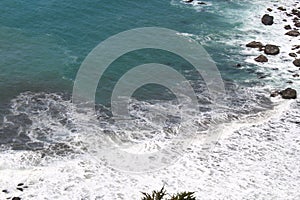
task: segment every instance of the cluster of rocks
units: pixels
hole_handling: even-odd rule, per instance
[[[271,44],[267,44],[265,45],[258,41],[253,41],[247,44],[246,43],[246,47],[251,48],[255,48],[264,53],[262,53],[254,59],[257,62],[264,63],[269,61],[268,56],[267,58],[268,55],[273,56],[277,55],[281,52],[279,46]],[[286,8],[285,8],[281,6],[277,8],[280,12],[285,12],[288,17],[293,17],[294,28],[289,24],[284,26],[284,29],[288,31],[284,34],[291,37],[296,37],[300,36],[300,32],[299,32],[298,28],[300,28],[300,10],[296,9],[294,9],[289,13]],[[271,94],[271,97],[275,97],[280,95],[283,99],[296,99],[297,97],[297,91],[291,88],[287,88],[287,89],[280,91],[276,91]],[[300,45],[296,45],[290,50],[297,50],[296,52],[292,52],[288,55],[296,59],[292,62],[296,67],[300,67],[300,59],[297,58],[300,53]],[[261,21],[265,26],[272,26],[274,23],[274,16],[268,15],[270,14],[266,14],[262,16]],[[300,77],[300,75],[298,74],[294,74],[293,77]],[[274,10],[270,8],[266,9],[270,12],[271,12]],[[287,22],[287,19],[282,21]],[[289,81],[290,84],[293,81]]]
[[[260,51],[262,51],[267,55],[276,55],[280,53],[280,50],[278,46],[270,44],[263,45],[261,42],[255,41],[249,42],[251,43],[246,44],[246,47],[252,48],[256,48]],[[260,62],[268,62],[268,58],[264,55],[262,54],[260,55],[254,59],[255,61]]]
[[[22,192],[25,191],[23,190],[29,187],[27,186],[23,183],[19,183],[16,188],[18,190]],[[21,200],[21,198],[19,197],[11,197],[6,199],[17,200]],[[1,191],[3,192],[2,193],[8,194],[11,192],[6,189],[5,189]]]

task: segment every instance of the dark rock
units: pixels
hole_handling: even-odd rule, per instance
[[[246,47],[255,48],[262,48],[263,46],[263,44],[261,42],[253,41],[251,42],[247,44],[246,43]]]
[[[298,67],[300,67],[300,59],[295,59],[293,62],[294,65]]]
[[[289,30],[293,28],[289,25],[287,25],[283,27],[287,30]]]
[[[256,62],[268,62],[268,60],[266,56],[262,55],[261,55],[254,59]]]
[[[270,12],[274,11],[270,8],[266,9]]]
[[[279,91],[273,91],[275,92],[271,92],[270,97],[277,97],[279,95]]]
[[[289,56],[293,57],[297,57],[297,54],[295,53],[289,53]]]
[[[292,51],[293,50],[295,50],[300,48],[300,45],[293,45]]]
[[[243,66],[239,63],[237,64],[236,65],[237,68],[239,68]]]
[[[294,78],[299,77],[300,77],[300,75],[298,74],[294,74],[293,77],[296,77]]]
[[[194,1],[192,0],[185,0],[186,3],[190,3]]]
[[[198,5],[206,5],[206,3],[204,2],[198,2]]]
[[[20,183],[16,186],[23,186],[24,184],[25,183]]]
[[[276,55],[280,53],[280,50],[278,46],[267,44],[269,45],[266,45],[264,50],[265,54],[270,55]]]
[[[293,84],[293,81],[288,81],[285,83],[292,84]]]
[[[288,88],[282,91],[280,91],[280,95],[281,95],[283,99],[295,99],[297,98],[297,94],[296,90],[295,90],[291,88]]]
[[[285,19],[282,20],[285,22],[287,22],[287,20]]]
[[[261,22],[265,25],[272,25],[274,22],[274,17],[267,14],[266,14],[262,17]]]
[[[278,7],[277,9],[282,11],[286,11],[286,8],[285,8],[281,6],[282,7]]]
[[[288,32],[284,35],[290,35],[288,36],[296,37],[300,35],[300,33],[296,30],[292,30]]]
[[[21,198],[19,197],[13,197],[12,200],[21,200]]]
[[[300,12],[296,9],[293,9],[292,12],[292,14],[298,16],[299,17],[300,16]]]
[[[8,194],[9,193],[8,190],[4,189],[6,190],[2,190],[2,192]]]
[[[21,191],[22,192],[23,192],[23,188],[17,188],[17,190]]]
[[[295,24],[296,27],[300,27],[300,22],[298,22],[296,23]]]

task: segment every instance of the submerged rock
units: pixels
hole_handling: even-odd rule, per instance
[[[271,93],[270,97],[275,97],[279,96],[279,91],[275,91]]]
[[[262,17],[261,22],[265,25],[272,25],[274,22],[274,17],[267,14],[266,14]]]
[[[289,56],[293,57],[297,57],[297,54],[295,53],[289,53]]]
[[[264,50],[265,54],[270,55],[276,55],[280,53],[280,50],[278,46],[274,45],[266,44],[268,45],[266,45]]]
[[[288,88],[282,91],[280,91],[280,95],[281,95],[283,99],[295,99],[297,98],[297,94],[296,90],[291,88]]]
[[[256,62],[268,62],[268,58],[266,56],[262,55],[261,55],[254,59]]]

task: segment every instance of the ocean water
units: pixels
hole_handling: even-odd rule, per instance
[[[27,199],[141,199],[141,191],[149,191],[160,188],[164,185],[170,192],[189,190],[195,191],[198,199],[297,199],[300,176],[299,164],[299,100],[285,101],[278,98],[269,99],[270,91],[291,86],[287,81],[293,80],[293,88],[300,89],[298,80],[291,75],[299,70],[291,64],[290,44],[297,44],[297,38],[291,39],[284,35],[282,20],[286,18],[285,14],[275,10],[280,4],[292,8],[294,1],[268,1],[268,6],[264,0],[251,1],[243,0],[207,0],[205,5],[198,5],[196,0],[190,5],[179,0],[125,1],[44,1],[21,1],[1,0],[0,5],[0,171],[0,190],[8,189],[9,193],[0,192],[0,200],[18,196]],[[96,159],[93,153],[103,147],[105,139],[118,137],[121,142],[143,143],[138,151],[148,151],[161,148],[164,141],[177,135],[179,125],[177,113],[180,107],[168,89],[153,84],[140,88],[135,94],[129,106],[131,115],[135,117],[134,123],[125,127],[114,126],[109,110],[111,93],[116,82],[126,71],[134,66],[153,62],[161,63],[170,66],[184,74],[191,81],[200,103],[200,114],[188,114],[185,132],[200,135],[209,133],[220,135],[220,139],[214,148],[205,154],[200,141],[196,140],[186,148],[183,156],[175,163],[157,171],[138,174],[120,171],[110,167],[104,161]],[[92,49],[109,37],[123,31],[143,27],[162,27],[175,30],[182,36],[193,39],[203,46],[215,62],[222,76],[226,90],[222,107],[211,109],[211,103],[204,81],[186,61],[178,56],[158,50],[148,49],[131,52],[117,59],[100,81],[96,94],[96,111],[99,124],[92,124],[84,114],[77,111],[71,101],[72,91],[77,72],[82,62]],[[253,40],[259,40],[265,43],[273,43],[281,46],[281,55],[271,58],[268,64],[256,64],[253,59],[258,55],[256,51],[245,48],[245,44]],[[261,26],[260,18],[266,11],[266,7],[272,7],[276,16],[274,25],[270,27]],[[20,192],[15,188],[20,182],[29,187]],[[166,117],[165,121],[155,120],[158,114]],[[150,109],[157,111],[156,115],[148,114]]]

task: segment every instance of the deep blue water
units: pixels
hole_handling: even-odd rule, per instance
[[[197,40],[210,54],[216,63],[224,79],[230,86],[234,84],[246,86],[256,84],[260,84],[253,73],[236,67],[237,63],[243,62],[244,57],[239,54],[240,46],[236,46],[227,42],[241,37],[243,33],[238,30],[244,24],[240,14],[249,8],[250,3],[242,1],[225,1],[215,0],[207,1],[208,5],[195,7],[183,3],[178,0],[158,0],[144,1],[132,0],[112,1],[106,0],[96,1],[92,0],[82,1],[34,0],[30,1],[2,0],[0,4],[0,113],[2,121],[9,111],[12,99],[18,97],[21,93],[29,91],[33,93],[43,92],[48,93],[61,93],[70,98],[75,77],[81,63],[91,50],[102,41],[117,33],[135,28],[146,27],[163,27],[190,34],[192,38]],[[98,103],[106,103],[113,85],[126,69],[143,63],[156,62],[172,66],[180,72],[191,67],[178,56],[156,50],[146,50],[128,53],[117,60],[112,64],[110,72],[101,80],[102,88],[98,88],[96,97]],[[160,95],[164,88],[148,86],[146,94]],[[10,130],[19,130],[18,126]],[[22,119],[20,123],[25,123]],[[243,83],[248,80],[246,85]]]

